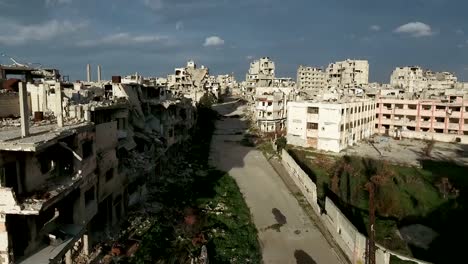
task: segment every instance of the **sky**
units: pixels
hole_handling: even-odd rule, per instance
[[[102,66],[103,77],[109,80],[112,75],[125,75],[137,72],[145,76],[165,76],[174,72],[174,68],[185,66],[186,61],[192,59],[198,64],[208,66],[211,74],[234,73],[238,79],[243,80],[252,59],[268,56],[276,62],[276,76],[295,78],[298,65],[325,67],[331,62],[348,59],[367,59],[370,64],[370,81],[388,83],[392,70],[399,66],[418,65],[432,70],[453,72],[462,80],[468,81],[468,1],[464,0],[249,0],[0,0],[0,54],[0,63],[10,65],[9,56],[22,63],[39,63],[46,67],[59,68],[63,75],[69,75],[71,80],[84,80],[86,75],[86,64],[91,64],[94,72],[98,64]]]

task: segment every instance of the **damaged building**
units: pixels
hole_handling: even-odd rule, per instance
[[[0,219],[2,227],[0,234],[0,263],[78,263],[80,259],[86,259],[95,244],[111,236],[113,231],[125,218],[131,207],[141,205],[145,200],[148,190],[147,184],[160,175],[168,156],[173,155],[179,144],[188,139],[197,117],[195,105],[192,100],[169,89],[165,80],[140,78],[136,74],[134,79],[114,76],[111,81],[65,82],[61,80],[27,79],[17,82],[16,91],[8,91],[10,104],[0,104],[0,113],[4,113],[14,105],[15,113],[0,117],[0,172],[1,188]],[[2,89],[2,94],[7,94],[6,89]]]

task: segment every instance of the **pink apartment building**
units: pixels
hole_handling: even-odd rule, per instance
[[[381,134],[386,134],[392,136],[400,136],[408,138],[425,139],[433,139],[439,141],[468,143],[468,100],[463,100],[459,99],[455,101],[441,100],[410,100],[388,99],[379,98],[377,101],[375,132]]]

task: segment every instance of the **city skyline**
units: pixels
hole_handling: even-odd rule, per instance
[[[468,79],[468,30],[465,26],[464,7],[468,5],[462,1],[420,0],[409,3],[400,0],[389,3],[364,0],[357,4],[339,0],[334,0],[323,3],[315,1],[292,1],[287,8],[277,0],[249,1],[221,1],[207,0],[194,3],[190,1],[140,0],[130,4],[124,0],[100,2],[65,0],[22,1],[0,0],[0,6],[4,12],[0,25],[0,52],[26,63],[38,63],[60,69],[73,80],[78,79],[85,80],[85,64],[102,65],[104,78],[109,79],[111,75],[129,74],[137,70],[143,75],[164,76],[190,58],[215,70],[211,74],[234,73],[239,80],[243,79],[252,60],[269,55],[277,64],[277,76],[294,78],[299,64],[325,67],[331,62],[348,59],[367,59],[370,65],[370,81],[388,83],[393,69],[401,66],[416,65],[436,71],[452,71],[463,81]],[[0,62],[6,64],[11,63],[3,56]],[[23,8],[26,1],[30,9]]]

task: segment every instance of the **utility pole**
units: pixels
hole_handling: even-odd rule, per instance
[[[375,184],[370,180],[365,186],[369,193],[369,238],[367,244],[367,253],[366,264],[375,264],[375,209]]]

